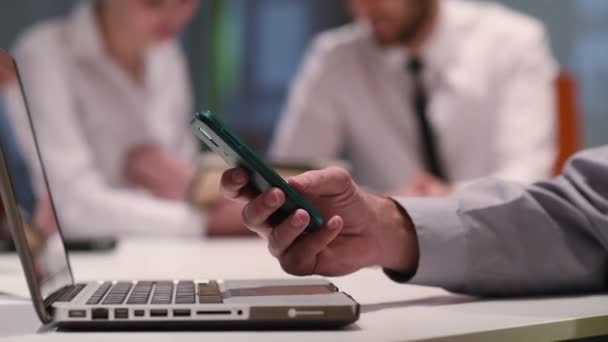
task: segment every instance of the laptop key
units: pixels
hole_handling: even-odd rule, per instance
[[[196,304],[196,293],[195,289],[196,289],[194,282],[190,281],[180,281],[177,286],[175,298],[175,304]]]
[[[86,284],[79,284],[70,288],[63,293],[60,297],[56,299],[56,302],[70,302],[84,289],[85,285]]]
[[[106,294],[109,290],[111,288],[112,284],[111,282],[103,282],[105,283],[101,284],[91,297],[89,299],[86,304],[89,305],[99,304],[101,300]]]
[[[223,299],[217,283],[213,282],[208,283],[204,283],[198,284],[198,298],[200,304],[219,304],[223,303]]]
[[[174,288],[174,282],[158,282],[155,287],[154,292],[152,296],[151,304],[170,304],[172,303]]]
[[[191,297],[187,298],[176,298],[175,303],[176,304],[196,304],[196,297]]]
[[[119,282],[114,285],[106,297],[101,304],[108,305],[113,305],[122,304],[125,300],[129,292],[133,286],[133,284],[129,282]]]
[[[126,304],[140,305],[147,304],[151,294],[154,282],[146,281],[144,282],[138,282],[135,286]]]
[[[221,304],[223,303],[223,299],[222,298],[218,296],[213,296],[215,297],[199,297],[199,303],[202,304]]]

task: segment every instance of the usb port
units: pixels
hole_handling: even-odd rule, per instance
[[[134,316],[139,317],[144,317],[145,315],[145,311],[143,310],[134,310]]]
[[[191,316],[191,310],[187,309],[177,309],[173,310],[173,316],[176,317],[187,317]]]
[[[154,309],[150,310],[150,316],[153,317],[164,317],[168,316],[168,310],[164,309]]]
[[[97,308],[92,310],[92,319],[95,320],[107,320],[109,317],[109,309]]]
[[[124,308],[114,309],[114,318],[117,319],[128,319],[129,317],[129,313],[128,309]]]
[[[69,310],[69,314],[68,312],[70,318],[85,318],[86,316],[86,311],[84,310]]]

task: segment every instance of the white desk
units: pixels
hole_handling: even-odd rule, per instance
[[[504,341],[526,341],[559,340],[599,335],[608,335],[608,295],[539,299],[482,301],[450,294],[440,289],[393,284],[380,271],[369,269],[350,276],[332,280],[343,290],[354,296],[362,305],[362,315],[359,322],[346,330],[338,331],[290,332],[171,332],[149,333],[62,333],[54,332],[36,333],[40,325],[29,302],[0,296],[0,335],[18,341],[56,340],[79,341],[121,341],[144,340],[148,342],[177,339],[181,342],[188,341],[244,340],[253,341],[339,341],[434,340],[467,341],[481,340]],[[220,278],[272,278],[287,277],[267,252],[262,241],[245,240],[204,242],[198,241],[172,241],[132,240],[122,242],[117,251],[103,255],[73,255],[72,263],[77,280],[115,279]],[[16,256],[0,256],[0,291],[28,295]]]

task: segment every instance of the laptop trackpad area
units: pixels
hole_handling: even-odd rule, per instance
[[[317,295],[330,294],[336,292],[336,289],[329,286],[319,285],[285,285],[281,286],[265,286],[246,288],[230,289],[224,294],[224,298],[237,297],[275,296]]]
[[[222,293],[225,304],[276,305],[352,305],[354,302],[350,297],[341,292],[332,284],[328,281],[323,279],[287,279],[285,280],[245,280],[241,281],[237,280],[227,281],[220,283],[220,290]]]

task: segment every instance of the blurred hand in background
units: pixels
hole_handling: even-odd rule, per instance
[[[51,236],[58,232],[57,220],[55,218],[51,200],[49,194],[45,192],[40,198],[37,205],[34,215],[33,222],[38,232],[39,232],[46,238]]]
[[[182,160],[160,147],[155,145],[140,145],[132,148],[128,153],[125,160],[124,175],[125,179],[131,184],[147,191],[156,196],[167,199],[174,200],[185,200],[195,175],[195,170],[192,164]]]
[[[156,145],[140,145],[131,149],[127,155],[125,162],[124,176],[129,183],[161,198],[172,200],[187,201],[192,187],[197,185],[193,183],[196,171],[193,165],[182,160]],[[237,202],[222,199],[204,208],[207,214],[206,233],[208,237],[253,235],[244,225],[241,215],[243,205]]]
[[[8,60],[8,56],[4,55],[0,55],[0,89],[12,83],[16,78],[15,70],[13,67],[13,62],[10,60]]]

